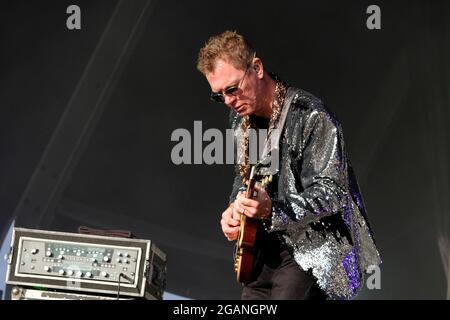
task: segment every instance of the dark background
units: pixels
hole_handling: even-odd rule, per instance
[[[381,271],[381,290],[364,290],[359,297],[367,299],[445,299],[447,290],[446,263],[448,256],[449,177],[449,109],[450,5],[448,1],[245,1],[152,1],[152,8],[121,72],[112,88],[105,107],[55,201],[57,205],[45,228],[75,233],[78,225],[133,230],[139,237],[153,240],[168,256],[168,292],[197,299],[238,299],[240,288],[235,282],[232,267],[232,245],[223,238],[219,223],[220,215],[226,205],[233,176],[232,165],[174,165],[171,160],[171,132],[184,127],[192,133],[195,119],[203,121],[203,129],[218,128],[225,133],[228,110],[209,101],[209,86],[195,67],[197,52],[208,37],[228,29],[236,29],[250,39],[267,69],[277,72],[283,79],[322,98],[342,123],[348,152],[358,176],[370,219],[383,260]],[[19,214],[18,205],[70,100],[118,2],[76,1],[1,1],[0,9],[0,235],[4,236],[12,219],[26,223],[28,216]],[[373,3],[381,7],[382,30],[368,30],[366,8]],[[66,9],[71,3],[81,7],[81,30],[68,30]]]

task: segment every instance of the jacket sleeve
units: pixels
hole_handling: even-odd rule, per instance
[[[298,142],[299,155],[290,161],[292,176],[282,183],[285,190],[285,196],[280,200],[272,200],[272,215],[269,230],[274,231],[289,229],[293,227],[298,229],[299,225],[304,226],[309,223],[316,222],[322,218],[338,212],[345,207],[347,191],[346,182],[347,169],[342,134],[339,123],[329,114],[321,110],[313,110],[307,118],[299,136]]]

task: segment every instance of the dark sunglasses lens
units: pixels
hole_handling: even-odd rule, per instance
[[[222,95],[218,93],[211,93],[211,96],[210,97],[212,101],[219,103],[223,103],[224,101],[224,99]]]
[[[232,86],[234,87],[230,87],[225,90],[224,93],[228,95],[235,95],[238,89],[238,86]]]

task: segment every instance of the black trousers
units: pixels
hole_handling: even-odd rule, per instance
[[[277,234],[269,234],[264,230],[259,230],[257,241],[255,245],[256,249],[255,255],[254,272],[252,281],[244,285],[241,298],[245,300],[325,300],[327,295],[318,287],[314,277],[300,268],[290,253],[284,246],[279,238]]]

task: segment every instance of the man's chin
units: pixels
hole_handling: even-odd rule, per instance
[[[250,114],[251,113],[247,108],[243,108],[238,111],[236,110],[237,113],[241,116],[246,116]]]

